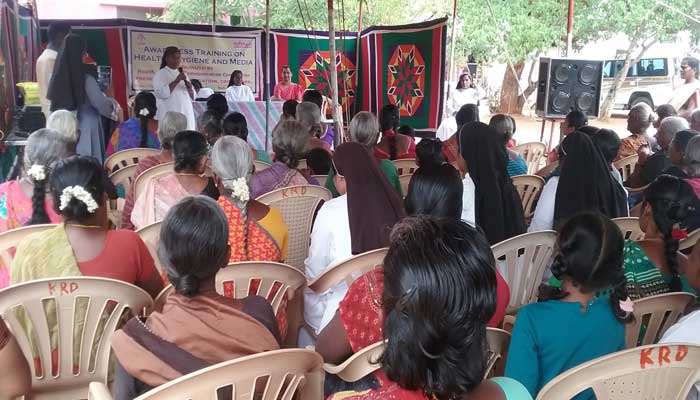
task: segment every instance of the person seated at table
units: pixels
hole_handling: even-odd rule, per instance
[[[313,103],[318,106],[321,114],[321,120],[325,120],[326,115],[323,115],[324,108],[323,106],[324,100],[324,96],[317,90],[311,89],[305,91],[302,97],[302,102],[309,102]],[[319,138],[330,146],[332,147],[334,144],[334,139],[335,133],[333,129],[332,123],[330,124],[323,124],[322,128],[323,132]]]
[[[225,93],[225,97],[228,102],[255,102],[255,97],[250,87],[243,83],[243,73],[239,70],[234,70],[231,75],[228,86]]]
[[[510,115],[498,114],[493,116],[489,122],[489,126],[497,133],[502,140],[508,156],[507,170],[509,176],[523,175],[528,173],[528,167],[522,155],[508,148],[508,145],[511,141],[516,128],[515,121]]]
[[[187,374],[212,365],[246,356],[279,349],[280,337],[272,307],[264,298],[257,296],[235,299],[222,296],[215,291],[215,279],[217,272],[228,264],[230,256],[229,225],[223,210],[214,200],[204,196],[187,196],[172,207],[163,219],[158,250],[158,256],[175,291],[167,296],[161,311],[154,311],[143,321],[142,317],[135,317],[113,335],[111,341],[112,349],[117,359],[113,388],[114,400],[130,400],[151,389]]]
[[[153,178],[147,185],[146,190],[138,196],[135,202],[131,217],[132,224],[138,229],[163,219],[168,210],[181,199],[189,195],[200,194],[206,195],[214,199],[218,199],[220,194],[213,179],[205,175],[208,158],[209,146],[205,138],[201,133],[194,131],[181,131],[174,137],[173,144],[174,173]]]
[[[18,343],[9,330],[4,321],[0,317],[0,370],[4,371],[0,376],[0,399],[7,400],[29,396],[31,391],[32,381],[30,368]]]
[[[455,399],[486,400],[518,400],[533,399],[522,385],[512,379],[500,377],[484,380],[487,370],[487,325],[499,303],[495,263],[489,244],[480,232],[455,218],[443,219],[425,216],[408,217],[396,226],[391,235],[391,243],[382,269],[372,271],[375,275],[371,282],[382,284],[383,289],[365,297],[363,302],[356,302],[353,312],[361,317],[348,320],[347,337],[358,349],[386,338],[380,369],[373,374],[379,386],[363,392],[341,392],[330,395],[329,400],[401,399],[406,400]],[[370,338],[363,323],[370,320],[376,333]]]
[[[568,219],[579,212],[596,210],[611,218],[628,216],[627,193],[611,173],[610,163],[605,160],[602,153],[595,145],[590,137],[581,131],[577,131],[567,135],[559,147],[559,171],[552,174],[543,188],[531,223],[527,232],[557,229]]]
[[[466,164],[466,173],[463,180],[464,189],[462,219],[474,226],[479,226],[484,232],[490,244],[495,244],[526,232],[526,228],[521,200],[507,172],[507,153],[502,139],[486,124],[479,122],[472,122],[463,126],[460,132],[460,152]]]
[[[134,101],[133,112],[133,117],[119,124],[112,134],[107,146],[106,153],[107,157],[116,152],[132,148],[160,148],[160,144],[156,133],[158,128],[158,121],[154,120],[156,113],[156,98],[152,93],[143,91],[137,94]]]
[[[466,174],[466,165],[463,158],[460,153],[459,135],[463,126],[471,122],[479,122],[478,106],[472,104],[466,104],[461,107],[454,118],[455,118],[457,126],[455,133],[443,141],[443,155],[446,161],[454,166],[459,170],[462,175]]]
[[[70,142],[60,133],[51,129],[41,129],[34,132],[28,137],[23,156],[23,168],[22,177],[18,180],[12,180],[0,184],[0,233],[28,225],[55,223],[61,222],[62,216],[54,211],[51,198],[45,195],[49,191],[48,179],[56,162],[73,154],[74,144]],[[0,289],[9,286],[9,272],[4,263],[0,260]]]
[[[627,293],[627,282],[623,268],[623,255],[624,239],[618,227],[608,218],[601,214],[585,212],[575,215],[564,224],[558,234],[556,247],[557,251],[551,268],[554,276],[563,282],[562,287],[546,294],[541,292],[540,301],[519,308],[508,353],[505,375],[522,383],[534,398],[549,381],[563,372],[598,357],[625,349],[625,324],[630,318],[632,305]],[[591,399],[593,393],[589,389],[575,399]],[[609,296],[596,297],[596,292],[610,290]]]
[[[616,160],[637,154],[641,147],[646,147],[649,149],[653,149],[656,143],[648,135],[647,131],[656,120],[656,116],[648,105],[644,103],[640,103],[634,107],[629,111],[627,122],[627,129],[631,134],[622,140],[621,146]]]
[[[304,126],[308,133],[309,139],[309,150],[317,148],[322,148],[332,154],[331,146],[326,142],[320,139],[324,128],[321,119],[320,109],[314,103],[308,102],[301,102],[296,109],[296,119]]]
[[[58,110],[53,112],[52,112],[48,119],[47,118],[46,128],[55,130],[64,135],[66,139],[73,144],[72,152],[75,153],[75,152],[79,138],[78,121],[75,115],[71,112],[67,110]]]
[[[446,163],[442,151],[442,143],[440,139],[425,138],[416,145],[416,163],[419,168],[426,167],[432,167],[439,166]]]
[[[639,220],[640,228],[645,234],[643,240],[636,242],[628,239],[625,243],[625,274],[627,278],[629,295],[632,300],[669,292],[684,291],[695,294],[698,288],[692,289],[685,278],[685,271],[689,267],[687,257],[678,252],[679,238],[683,233],[682,226],[689,215],[695,200],[695,196],[690,185],[683,180],[669,175],[661,175],[644,190],[641,215]]]
[[[288,243],[287,227],[280,212],[250,198],[249,184],[253,171],[253,161],[249,146],[246,142],[235,136],[226,136],[217,141],[212,150],[211,155],[212,168],[219,180],[222,194],[218,201],[228,219],[231,249],[230,262],[251,261],[265,261],[284,262]]]
[[[163,283],[146,246],[133,231],[108,229],[106,198],[102,177],[102,166],[89,157],[72,157],[57,162],[50,176],[51,195],[55,212],[61,215],[64,222],[53,228],[27,236],[17,247],[17,251],[11,265],[11,280],[13,284],[39,279],[72,276],[94,276],[114,279],[137,285],[154,297],[163,289]]]
[[[392,104],[386,104],[380,111],[379,116],[380,130],[382,134],[381,140],[374,148],[376,158],[393,160],[400,159],[415,159],[415,143],[414,139],[408,136],[397,133],[400,123],[400,117],[399,108]]]
[[[276,101],[295,100],[300,103],[302,100],[304,89],[298,84],[292,82],[292,72],[289,65],[283,65],[281,73],[282,77],[282,81],[277,83],[274,88],[271,100]]]
[[[196,79],[191,79],[190,81],[192,85],[195,92],[195,101],[206,101],[209,97],[215,93],[213,89],[204,87],[203,86],[200,80]]]
[[[316,278],[330,266],[355,255],[387,246],[390,228],[404,216],[404,209],[401,199],[382,174],[376,161],[362,144],[350,142],[339,146],[333,156],[335,186],[342,195],[324,203],[318,213],[314,223],[311,235],[311,243],[305,265],[306,276],[310,281]],[[309,289],[305,289],[304,302],[305,320],[316,333],[320,332],[333,317],[347,289],[347,285],[341,284],[322,294],[317,294]]]
[[[307,164],[309,171],[312,175],[328,175],[332,169],[332,161],[331,154],[324,149],[320,148],[310,150],[307,156]]]
[[[174,138],[178,132],[186,130],[187,124],[187,118],[179,112],[169,111],[164,116],[160,122],[157,133],[161,147],[160,152],[156,155],[151,155],[139,160],[133,175],[134,180],[145,171],[156,166],[173,161],[172,152]],[[121,227],[123,229],[135,230],[135,228],[131,221],[131,216],[135,202],[133,189],[127,192],[125,200],[124,208],[122,212]]]
[[[242,113],[236,112],[232,112],[224,118],[222,126],[224,136],[236,136],[247,142],[249,133],[246,117]],[[250,147],[253,153],[255,160],[271,164],[272,160],[268,152],[264,150],[254,149],[251,144]]]
[[[250,186],[251,197],[255,199],[262,195],[278,189],[291,186],[312,184],[316,185],[320,184],[315,178],[305,175],[297,169],[299,162],[308,152],[308,131],[299,121],[281,121],[272,131],[272,145],[275,156],[275,162],[268,168],[253,175]]]
[[[283,113],[280,120],[296,120],[296,109],[299,103],[296,99],[292,99],[284,102],[283,105]]]
[[[671,166],[671,161],[668,155],[668,149],[674,137],[678,132],[689,129],[688,121],[683,118],[675,116],[669,116],[662,121],[657,131],[656,135],[657,145],[661,148],[652,155],[648,147],[641,147],[637,153],[639,157],[637,163],[633,172],[626,183],[627,187],[636,188],[645,186],[652,182],[656,177],[660,175]]]
[[[379,125],[376,117],[371,112],[361,111],[354,116],[348,127],[349,141],[361,144],[374,156],[374,148],[377,143],[379,135]],[[389,160],[375,158],[383,175],[389,183],[397,192],[401,196],[403,196],[402,190],[397,169],[393,162]],[[332,168],[329,173],[324,186],[331,191],[334,197],[340,196],[335,186],[334,181],[335,172]]]

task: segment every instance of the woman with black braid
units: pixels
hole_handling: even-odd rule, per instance
[[[563,282],[561,288],[550,294],[548,300],[540,293],[540,302],[527,305],[519,309],[508,354],[505,376],[515,379],[524,385],[534,397],[552,379],[564,371],[601,356],[625,349],[625,325],[631,312],[631,302],[627,295],[627,284],[623,268],[623,254],[624,240],[619,228],[603,214],[586,212],[575,215],[562,226],[558,233],[557,252],[552,267],[553,274]],[[588,390],[575,399],[592,398],[594,394]],[[610,296],[596,297],[596,293],[610,289]]]
[[[687,258],[678,252],[679,240],[687,235],[683,223],[691,212],[695,196],[692,187],[684,180],[668,175],[661,175],[645,190],[640,219],[640,226],[645,235],[645,239],[638,242],[628,240],[625,244],[625,275],[627,276],[629,293],[632,300],[663,293],[684,291],[695,294],[698,288],[691,288],[684,274],[688,264]]]
[[[392,160],[401,159],[411,159],[416,157],[416,144],[412,137],[398,133],[400,122],[400,111],[398,107],[389,103],[380,110],[379,117],[380,129],[382,133],[382,137],[380,141],[374,148],[376,159],[388,159]]]

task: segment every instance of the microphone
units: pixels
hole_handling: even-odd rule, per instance
[[[183,69],[182,67],[178,67],[178,72],[182,74],[183,73]],[[191,85],[191,82],[187,78],[184,80],[186,84]]]

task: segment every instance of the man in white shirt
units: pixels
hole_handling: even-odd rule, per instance
[[[230,82],[225,95],[228,102],[251,102],[255,101],[255,98],[251,89],[251,88],[243,84],[243,76],[242,71],[236,70],[232,73]]]
[[[49,41],[47,47],[37,59],[36,64],[39,97],[42,109],[47,119],[50,113],[50,103],[47,97],[47,93],[58,52],[62,49],[65,37],[70,33],[70,26],[62,23],[52,23],[48,29],[48,37]]]
[[[196,130],[197,127],[192,102],[195,95],[193,87],[185,74],[180,67],[181,56],[179,48],[170,46],[166,48],[164,52],[160,70],[156,72],[153,78],[153,87],[157,102],[156,120],[160,121],[168,111],[173,111],[181,113],[187,117],[187,130]]]

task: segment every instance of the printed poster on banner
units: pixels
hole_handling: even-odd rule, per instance
[[[131,86],[133,91],[152,90],[152,77],[159,70],[164,49],[169,46],[177,46],[181,52],[181,66],[189,79],[199,79],[204,87],[208,87],[218,92],[224,92],[228,86],[231,73],[235,70],[242,70],[244,83],[251,88],[256,98],[260,98],[262,86],[262,67],[260,31],[224,33],[190,32],[162,29],[129,28],[129,70]]]

